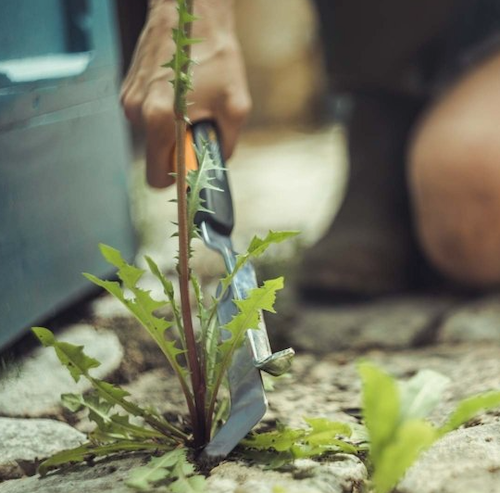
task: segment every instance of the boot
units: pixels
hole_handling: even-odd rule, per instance
[[[420,103],[409,97],[380,94],[358,94],[353,97],[353,108],[347,123],[350,172],[346,194],[342,205],[333,223],[324,237],[305,253],[298,275],[299,288],[304,297],[316,301],[331,301],[335,299],[367,298],[406,291],[415,286],[418,275],[419,256],[412,230],[405,170],[405,156],[408,133],[421,107]]]

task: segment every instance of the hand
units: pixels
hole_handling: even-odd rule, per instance
[[[173,77],[173,71],[160,66],[171,60],[175,47],[170,33],[177,23],[176,1],[172,0],[150,0],[150,6],[146,23],[136,47],[130,69],[122,86],[121,99],[127,118],[134,124],[144,125],[146,133],[147,182],[154,187],[163,188],[173,183],[174,179],[169,175],[173,170],[173,153],[175,142],[173,102],[173,87],[169,82]],[[238,42],[235,34],[231,0],[195,0],[195,15],[202,18],[192,24],[192,37],[205,39],[202,43],[192,45],[192,57],[197,63],[193,68],[193,92],[188,93],[188,118],[194,122],[204,119],[214,119],[221,132],[224,156],[227,160],[232,153],[241,127],[251,107],[244,66]]]

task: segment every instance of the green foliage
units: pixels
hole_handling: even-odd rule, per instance
[[[500,391],[492,391],[467,398],[460,402],[443,427],[439,429],[440,435],[442,435],[457,428],[466,423],[477,415],[478,413],[493,409],[500,407]]]
[[[204,201],[201,196],[201,191],[206,190],[221,191],[221,189],[213,185],[215,178],[214,174],[209,172],[214,171],[224,172],[227,170],[217,165],[210,154],[206,142],[201,151],[195,148],[199,165],[196,170],[191,170],[186,177],[186,181],[189,189],[189,193],[187,197],[187,218],[190,229],[190,235],[189,240],[199,236],[195,223],[195,217],[198,212],[205,212],[211,214],[212,212],[204,206]]]
[[[214,371],[207,375],[207,387],[212,403],[216,397],[224,375],[229,367],[234,352],[243,344],[245,335],[248,329],[259,329],[260,315],[261,311],[266,311],[274,313],[274,305],[277,291],[283,288],[283,277],[264,282],[263,286],[250,290],[246,299],[238,300],[233,300],[238,309],[238,313],[224,328],[230,336],[218,345],[217,351],[213,354],[207,356],[213,361]]]
[[[186,449],[180,448],[168,452],[159,457],[152,458],[146,466],[137,468],[133,470],[126,484],[140,491],[148,491],[159,485],[168,485],[168,490],[174,493],[195,493],[204,491],[205,485],[205,480],[203,476],[196,474],[193,465],[186,459]]]
[[[54,336],[49,330],[42,327],[36,327],[32,329],[34,333],[40,341],[45,347],[54,347],[56,354],[63,365],[66,366],[75,382],[78,383],[82,376],[88,377],[91,369],[100,366],[100,363],[95,359],[84,354],[83,350],[83,346],[77,346],[64,342],[57,341]]]
[[[189,319],[177,303],[173,282],[165,276],[151,258],[145,257],[150,273],[162,284],[164,299],[157,299],[139,285],[146,271],[128,263],[118,250],[103,244],[99,247],[105,260],[116,268],[117,281],[102,280],[86,272],[85,277],[120,301],[155,341],[178,380],[184,394],[196,443],[200,411],[206,410],[206,424],[213,434],[228,414],[228,401],[219,398],[219,391],[223,384],[234,353],[243,344],[247,329],[259,329],[262,311],[274,312],[275,293],[284,286],[282,278],[267,281],[261,286],[250,291],[245,299],[235,301],[238,313],[225,327],[219,326],[216,315],[218,304],[227,293],[236,274],[250,259],[262,255],[268,247],[294,236],[296,232],[270,232],[264,239],[254,237],[248,249],[237,258],[236,269],[221,280],[221,293],[207,303],[200,284],[193,274],[190,279],[197,305],[201,329],[197,340],[193,342]],[[137,489],[146,490],[157,485],[166,485],[171,492],[195,492],[203,490],[204,479],[196,474],[192,465],[186,458],[185,446],[191,446],[193,437],[174,425],[153,409],[146,409],[129,400],[128,391],[97,378],[92,373],[101,363],[84,353],[83,347],[57,340],[50,331],[42,327],[35,327],[32,331],[44,346],[53,348],[62,364],[67,368],[76,383],[83,378],[90,382],[93,391],[85,395],[65,394],[61,398],[65,407],[74,412],[85,410],[96,428],[89,434],[89,442],[73,449],[56,454],[41,465],[39,471],[43,475],[53,468],[69,463],[91,461],[95,458],[126,451],[164,452],[163,456],[153,458],[148,465],[133,472],[129,484]],[[175,92],[174,109],[177,121],[187,122],[186,93],[192,89],[190,46],[200,41],[190,37],[190,25],[196,18],[191,14],[192,2],[188,0],[177,0],[179,17],[178,28],[172,31],[176,49],[172,60],[166,64],[174,73],[173,83]],[[208,212],[199,193],[205,189],[217,190],[213,185],[211,176],[216,167],[206,146],[201,151],[197,151],[199,167],[187,175],[186,182],[190,192],[187,201],[187,217],[178,223],[189,230],[187,245],[188,258],[191,254],[190,241],[199,235],[195,225],[195,216],[200,211]],[[326,431],[320,422],[310,422],[310,429],[293,448],[293,454],[317,455],[328,447],[321,437]],[[202,373],[201,381],[206,382],[205,402],[199,395],[205,385],[195,385],[197,368],[192,354]],[[333,440],[329,448],[349,447],[340,441],[334,445]],[[167,306],[171,315],[167,318],[159,315]],[[186,259],[186,249],[179,248],[179,258]],[[179,279],[186,280],[185,269],[179,269]],[[181,288],[183,304],[188,297]],[[229,335],[222,340],[222,330]],[[184,199],[179,199],[179,204],[185,204]]]
[[[114,407],[112,403],[104,399],[96,392],[84,396],[77,394],[62,394],[61,399],[64,406],[73,412],[77,412],[83,409],[88,409],[88,418],[98,426],[91,435],[94,440],[103,442],[108,441],[113,441],[119,439],[145,439],[152,438],[163,439],[164,435],[160,432],[136,425],[130,423],[129,415],[116,413],[112,413]]]
[[[299,231],[276,231],[270,230],[264,239],[257,236],[254,236],[245,252],[238,255],[236,264],[234,270],[221,280],[221,284],[222,290],[219,299],[223,298],[234,277],[248,261],[262,256],[268,249],[272,245],[278,244],[282,242],[290,239],[298,235]]]
[[[189,25],[198,18],[189,11],[187,0],[177,0],[178,20],[178,25],[176,29],[173,29],[173,37],[176,46],[176,50],[171,61],[162,66],[172,69],[174,76],[172,80],[170,81],[174,88],[174,108],[177,115],[182,116],[187,122],[187,109],[186,96],[188,91],[192,90],[192,85],[191,68],[193,61],[190,56],[190,47],[194,44],[201,42],[203,40],[191,38],[189,34],[190,32]]]
[[[252,459],[265,462],[268,468],[278,468],[291,463],[296,459],[307,458],[316,458],[329,453],[345,453],[356,454],[358,450],[357,446],[348,439],[352,436],[352,428],[345,423],[331,421],[325,418],[305,418],[308,427],[295,429],[279,424],[276,429],[268,432],[254,433],[240,443],[243,454]]]
[[[167,450],[172,447],[161,444],[142,441],[118,440],[112,443],[100,445],[89,442],[73,449],[59,452],[43,462],[38,468],[38,472],[43,478],[50,470],[64,465],[82,462],[87,462],[91,463],[95,458],[104,457],[123,452],[132,452],[149,451],[152,453],[159,450]]]
[[[439,428],[424,420],[436,407],[450,379],[430,370],[423,370],[406,382],[398,382],[385,372],[373,364],[364,362],[358,366],[363,385],[363,414],[370,441],[370,459],[374,469],[372,480],[376,493],[387,493],[393,488],[423,451],[429,448],[440,437],[464,424],[479,412],[500,406],[500,392],[491,392],[466,399],[459,404],[444,426]]]
[[[119,251],[109,246],[100,244],[101,253],[108,262],[117,268],[117,274],[122,282],[122,287],[118,282],[106,281],[101,280],[90,274],[84,274],[87,279],[106,290],[123,304],[135,317],[147,331],[159,347],[177,376],[187,401],[191,403],[193,398],[187,383],[187,370],[179,363],[178,356],[185,354],[184,350],[178,347],[177,342],[169,334],[169,330],[173,326],[172,322],[161,317],[157,317],[154,312],[170,303],[172,304],[174,312],[178,313],[179,309],[173,297],[166,300],[158,301],[152,298],[150,292],[144,290],[137,286],[145,271],[129,264],[123,259]],[[158,275],[159,271],[156,265],[149,260],[148,264],[154,275]],[[164,290],[168,292],[170,285],[164,280]],[[128,299],[125,294],[126,289],[134,296]],[[178,327],[181,332],[182,327]]]

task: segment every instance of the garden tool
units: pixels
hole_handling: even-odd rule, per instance
[[[267,410],[267,401],[261,376],[261,370],[277,377],[286,372],[290,367],[294,351],[290,348],[272,353],[265,325],[261,312],[259,329],[247,329],[244,344],[235,352],[228,372],[228,376],[231,405],[229,417],[226,422],[204,449],[203,456],[209,460],[225,457],[262,418]],[[215,164],[215,169],[207,171],[211,179],[211,184],[219,190],[205,189],[201,192],[204,207],[210,212],[200,211],[194,219],[206,246],[218,252],[223,258],[227,272],[232,274],[236,265],[236,254],[231,239],[231,234],[234,224],[234,218],[231,194],[217,130],[213,122],[201,121],[192,126],[190,135],[199,154],[206,150]],[[248,262],[237,271],[229,288],[218,306],[218,322],[222,328],[236,315],[238,310],[233,300],[244,299],[250,290],[257,287],[255,272],[252,265]],[[221,338],[230,336],[223,329]]]

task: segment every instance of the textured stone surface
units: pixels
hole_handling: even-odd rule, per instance
[[[132,468],[142,465],[143,459],[139,458],[126,458],[119,460],[106,460],[98,462],[93,468],[84,464],[78,465],[59,473],[52,473],[43,479],[37,476],[11,480],[0,484],[0,493],[85,493],[94,492],[131,493],[133,490],[126,486],[125,482]]]
[[[354,421],[360,404],[360,385],[356,370],[356,354],[344,353],[320,357],[309,355],[298,355],[291,378],[279,379],[275,384],[275,390],[268,393],[270,410],[265,420],[271,424],[276,418],[295,426],[303,426],[302,416],[322,416],[345,421]],[[499,452],[499,425],[497,412],[491,412],[474,420],[479,426],[454,433],[437,444],[437,454],[430,459],[423,457],[416,466],[418,473],[411,472],[401,486],[401,493],[465,492],[485,492],[494,491],[496,457]],[[452,382],[432,418],[434,422],[441,423],[460,399],[472,394],[500,387],[500,364],[499,351],[496,346],[463,344],[452,346],[438,346],[393,352],[371,351],[363,356],[381,365],[399,378],[407,378],[424,368],[432,369],[449,376]],[[366,476],[365,467],[353,457],[321,463],[299,462],[295,471],[280,472],[263,470],[257,467],[233,462],[224,463],[216,469],[210,479],[208,492],[219,493],[272,493],[272,487],[278,485],[290,493],[357,492]],[[0,493],[62,492],[69,485],[75,493],[90,491],[111,491],[120,493],[128,491],[124,483],[131,466],[140,464],[140,459],[125,458],[120,460],[106,461],[92,468],[81,466],[52,475],[45,479],[27,478],[0,483]],[[178,413],[184,408],[181,396],[170,375],[159,369],[145,373],[127,387],[134,400],[152,404],[171,414]],[[453,490],[440,489],[448,474],[448,468],[443,471],[437,466],[441,456],[457,471],[457,481],[475,488],[460,490],[456,483]],[[481,467],[476,467],[476,478],[459,471],[467,471],[472,455],[479,461],[483,457],[487,458]],[[433,489],[425,490],[415,481],[421,476],[428,476],[427,481]],[[453,451],[457,448],[470,446],[470,453],[459,448],[458,454]],[[434,466],[427,468],[427,460]]]
[[[286,327],[292,344],[300,349],[322,354],[344,350],[364,350],[372,348],[401,349],[421,344],[433,338],[437,324],[453,304],[453,299],[436,297],[394,297],[365,303],[327,307],[321,306],[304,306],[293,326]]]
[[[34,474],[36,462],[46,458],[60,451],[80,445],[86,439],[84,435],[65,423],[47,419],[30,419],[0,418],[0,480],[18,477],[28,474]]]
[[[406,476],[397,489],[397,493],[498,493],[500,489],[500,421],[493,424],[464,429],[448,434],[422,455],[420,459],[408,472]]]
[[[0,381],[0,415],[37,417],[57,413],[61,394],[68,392],[84,391],[91,386],[84,378],[76,385],[66,368],[62,366],[52,348],[39,347],[20,361],[15,375],[10,375]],[[85,346],[85,352],[101,362],[101,366],[93,370],[92,374],[96,377],[103,378],[117,369],[120,365],[123,355],[123,350],[116,335],[110,331],[102,330],[96,331],[91,325],[73,325],[55,334],[59,340]]]
[[[123,387],[131,394],[130,399],[144,406],[152,406],[160,412],[174,414],[186,412],[186,405],[182,391],[175,375],[161,368],[152,371],[143,373],[136,381]]]
[[[214,469],[207,483],[206,493],[274,493],[273,487],[280,486],[288,493],[343,493],[347,491],[354,493],[360,491],[359,487],[367,475],[366,468],[358,458],[343,455],[329,463],[318,463],[311,461],[297,461],[296,467],[285,473],[264,470],[260,467],[250,467],[240,462],[226,462]],[[72,493],[103,492],[128,493],[132,491],[125,483],[132,468],[142,465],[144,458],[130,458],[98,461],[95,466],[79,465],[67,470],[63,473],[53,473],[44,478],[32,477],[8,481],[0,484],[0,493]]]
[[[456,343],[459,342],[472,342],[485,341],[500,342],[500,295],[497,294],[483,298],[473,302],[465,304],[452,312],[444,321],[439,330],[439,341],[444,342]]]
[[[256,467],[252,468],[240,463],[226,462],[214,469],[208,483],[207,491],[214,493],[275,493],[277,486],[288,493],[341,493],[362,491],[358,488],[367,477],[367,471],[365,466],[358,458],[346,455],[340,455],[330,463],[319,463],[309,460],[303,460],[297,461],[293,470],[287,473],[265,470]]]

